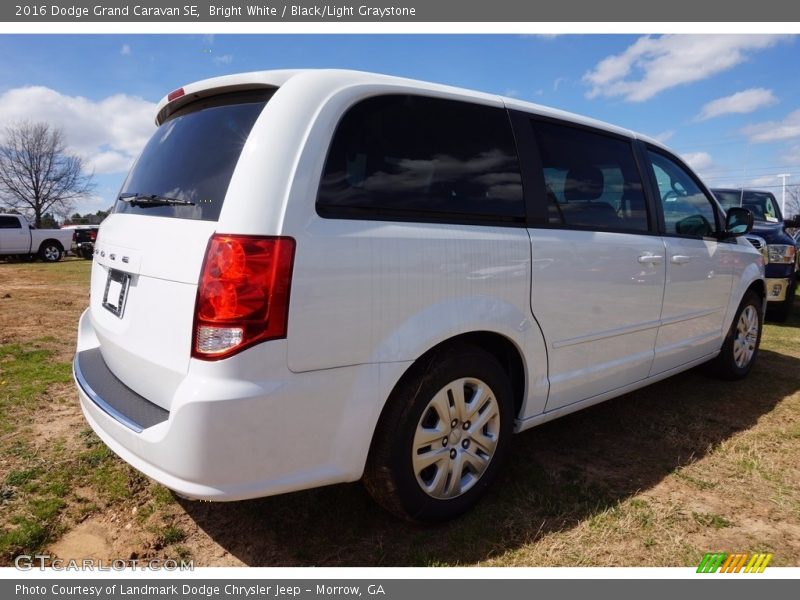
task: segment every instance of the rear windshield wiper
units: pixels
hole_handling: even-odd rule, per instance
[[[166,206],[179,205],[194,206],[195,202],[154,194],[130,193],[123,193],[118,196],[118,200],[127,202],[132,206],[140,206],[144,207],[149,206]]]

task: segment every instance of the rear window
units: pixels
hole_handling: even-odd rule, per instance
[[[113,212],[212,221],[218,220],[231,178],[241,152],[254,124],[274,90],[257,90],[224,94],[194,102],[178,110],[159,127],[146,145],[129,174],[114,205]],[[140,203],[130,201],[133,194],[146,201]],[[164,204],[169,199],[186,204]],[[159,202],[146,202],[147,199],[159,199]]]
[[[523,223],[525,215],[520,169],[509,118],[504,109],[463,102],[409,95],[387,95],[364,100],[349,110],[338,125],[330,147],[317,198],[317,211],[323,217],[492,224]]]
[[[773,194],[767,192],[751,191],[747,190],[743,191],[735,190],[730,191],[724,190],[712,190],[715,196],[725,209],[736,206],[741,206],[750,210],[753,214],[755,221],[776,223],[782,220],[778,203]]]
[[[0,216],[0,229],[10,229],[21,228],[20,220],[16,217],[8,216]]]

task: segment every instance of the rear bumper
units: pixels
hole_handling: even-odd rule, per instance
[[[293,373],[286,368],[286,340],[264,343],[227,360],[213,363],[192,360],[189,371],[173,396],[168,412],[129,390],[106,366],[86,312],[81,319],[74,375],[83,412],[89,424],[109,448],[139,471],[186,497],[208,500],[241,500],[360,479],[375,425],[381,409],[381,379],[389,375],[383,365],[364,365],[306,373]]]

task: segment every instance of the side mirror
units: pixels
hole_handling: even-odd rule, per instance
[[[724,235],[727,237],[736,237],[744,235],[751,232],[754,220],[752,212],[749,209],[741,207],[732,207],[727,210]]]

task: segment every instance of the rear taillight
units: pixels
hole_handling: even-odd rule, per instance
[[[295,245],[295,240],[288,237],[270,237],[214,234],[209,241],[200,277],[195,308],[192,355],[203,360],[215,360],[227,357],[259,342],[286,337],[290,288]]]
[[[90,230],[89,234],[89,238],[91,242],[95,242],[96,240],[97,235],[97,231],[95,230]]]

